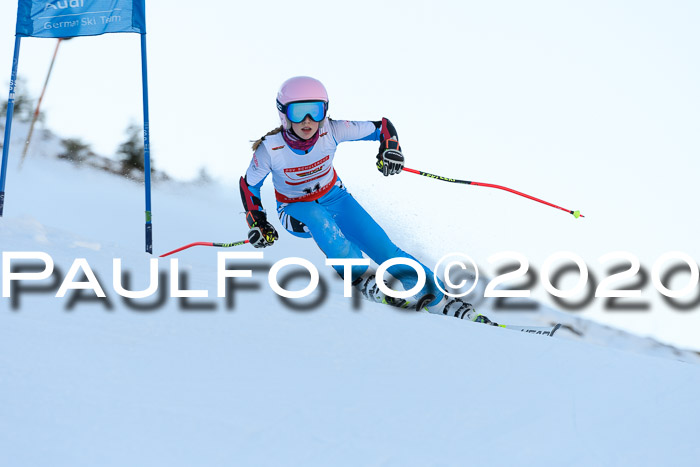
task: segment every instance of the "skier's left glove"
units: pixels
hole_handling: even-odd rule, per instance
[[[379,152],[377,155],[377,161],[376,165],[378,170],[383,173],[384,176],[394,175],[400,173],[404,166],[404,159],[398,141],[390,138],[383,141],[380,146]]]

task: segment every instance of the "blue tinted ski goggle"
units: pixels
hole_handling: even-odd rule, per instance
[[[327,103],[322,101],[309,101],[293,102],[283,106],[278,100],[277,103],[278,110],[286,115],[289,120],[294,123],[300,123],[309,115],[312,120],[316,122],[320,122],[325,118],[327,110]]]

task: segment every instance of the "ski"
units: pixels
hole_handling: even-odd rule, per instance
[[[376,283],[374,276],[369,276],[361,282],[354,284],[359,292],[362,298],[374,303],[380,303],[398,308],[409,309],[416,309],[416,303],[408,300],[389,297],[380,292]],[[479,324],[492,325],[506,329],[523,332],[531,334],[551,337],[561,326],[560,322],[550,326],[521,326],[492,323],[489,319],[482,315],[477,315],[474,322]],[[476,313],[472,306],[458,300],[453,300],[443,306],[442,315],[452,316],[470,321],[464,317],[469,311]],[[420,311],[431,313],[438,315],[439,313],[432,312],[427,306],[419,307]],[[457,307],[456,311],[450,310],[448,313],[448,307],[457,302]],[[460,304],[465,308],[465,312],[460,308]],[[485,321],[477,319],[479,318],[486,318]]]
[[[533,326],[526,326],[504,325],[497,325],[500,327],[516,331],[524,332],[530,334],[546,336],[552,337],[556,331],[562,326],[559,322],[553,326],[549,327],[547,326],[543,327]]]

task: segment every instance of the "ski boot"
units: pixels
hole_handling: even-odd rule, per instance
[[[383,302],[384,298],[384,294],[379,289],[376,283],[376,279],[374,274],[370,275],[364,275],[354,280],[352,284],[361,294],[366,299],[373,302]]]
[[[438,306],[442,306],[442,314],[468,320],[473,322],[486,324],[494,326],[498,326],[498,324],[492,321],[484,315],[478,313],[473,306],[473,305],[464,301],[459,298],[446,297]]]
[[[435,295],[431,294],[426,294],[418,299],[415,306],[416,310],[416,311],[420,311],[424,309],[429,312],[429,304],[436,299]]]
[[[357,279],[353,282],[353,286],[361,293],[364,298],[370,301],[386,304],[400,308],[408,308],[415,307],[407,300],[393,297],[385,295],[379,288],[377,284],[375,274],[370,274],[372,275],[363,276]]]

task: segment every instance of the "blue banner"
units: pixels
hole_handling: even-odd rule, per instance
[[[55,38],[63,38],[79,36],[86,36],[126,32],[146,34],[145,19],[145,0],[19,0],[16,34],[20,36]]]

